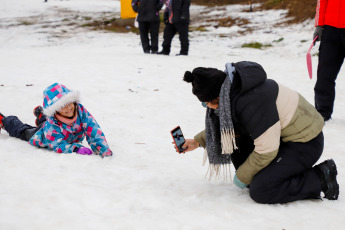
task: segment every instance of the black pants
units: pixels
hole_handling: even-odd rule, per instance
[[[270,164],[255,175],[250,185],[250,195],[253,200],[259,203],[271,204],[284,203],[311,198],[319,198],[321,191],[321,181],[314,169],[313,166],[318,160],[322,154],[324,143],[323,133],[322,132],[312,140],[306,143],[292,142],[281,142],[277,156]],[[241,154],[247,153],[247,157],[250,153],[247,151],[242,151],[233,156],[236,160],[237,167],[244,162],[246,157]]]
[[[39,120],[38,127],[31,126],[27,124],[22,123],[16,116],[8,116],[3,119],[4,129],[8,132],[11,137],[15,137],[25,141],[29,141],[34,134],[42,127],[47,117],[43,115],[41,119]]]
[[[317,73],[317,81],[314,88],[315,94],[315,106],[322,116],[326,118],[330,118],[333,112],[334,103],[335,97],[335,83],[336,79],[344,60],[345,56],[345,29],[337,28],[329,26],[324,26],[324,30],[322,35],[321,42],[319,50],[319,61]]]
[[[157,22],[139,22],[139,26],[140,34],[141,41],[144,52],[149,53],[151,49],[151,52],[157,52],[158,50],[158,40],[160,23],[159,21]],[[149,34],[150,32],[151,44],[150,43]]]
[[[188,35],[189,23],[185,22],[181,23],[182,22],[178,22],[176,23],[172,23],[174,24],[167,23],[164,30],[163,40],[163,44],[162,44],[164,52],[169,54],[170,53],[171,45],[172,40],[176,33],[180,34],[179,35],[179,39],[181,44],[180,54],[184,54],[186,55],[188,54],[189,46],[189,40]]]

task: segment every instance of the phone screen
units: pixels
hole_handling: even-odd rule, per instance
[[[179,152],[183,152],[185,149],[181,147],[184,145],[185,141],[185,139],[183,135],[182,131],[179,126],[177,127],[171,131],[171,133],[173,137],[174,141]]]

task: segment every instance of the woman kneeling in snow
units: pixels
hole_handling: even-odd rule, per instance
[[[91,155],[93,152],[103,157],[112,156],[112,151],[110,150],[104,135],[95,119],[86,109],[83,105],[79,103],[79,92],[70,90],[62,84],[55,83],[46,88],[43,93],[43,108],[39,105],[33,110],[36,117],[36,128],[27,124],[23,124],[16,116],[3,116],[0,112],[0,130],[2,127],[12,136],[27,141],[32,145],[51,149],[59,153],[70,153],[74,152],[85,155]],[[80,143],[84,140],[85,136],[91,148],[84,147]]]
[[[321,191],[325,194],[325,198],[332,200],[338,199],[339,191],[339,186],[336,180],[337,170],[333,160],[328,160],[313,167],[323,153],[324,139],[322,132],[324,121],[322,117],[311,104],[295,91],[267,78],[265,71],[259,64],[251,62],[239,62],[234,64],[227,63],[225,72],[212,68],[198,67],[191,72],[187,71],[184,76],[184,80],[193,85],[193,92],[207,109],[206,116],[206,131],[202,131],[193,139],[187,139],[183,147],[190,151],[200,146],[204,147],[210,163],[210,175],[219,175],[221,168],[233,162],[236,172],[233,182],[237,186],[241,188],[249,187],[250,196],[255,202],[273,204],[313,198],[320,198]]]

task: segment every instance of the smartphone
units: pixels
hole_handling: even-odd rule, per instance
[[[184,145],[185,141],[185,139],[182,132],[181,128],[178,126],[172,130],[171,133],[176,147],[179,153],[181,153],[185,150],[188,148],[183,148],[182,146]]]

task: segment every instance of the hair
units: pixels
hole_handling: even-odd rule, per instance
[[[192,84],[193,88],[192,89],[193,94],[198,97],[201,102],[210,102],[218,97],[223,83],[226,77],[226,73],[217,69],[213,68],[197,67],[192,72],[188,71],[185,72],[183,79],[185,81]]]

